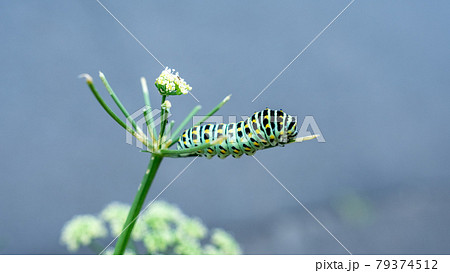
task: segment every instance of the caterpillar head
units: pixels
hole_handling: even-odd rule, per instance
[[[287,115],[285,122],[285,129],[287,138],[287,142],[291,142],[291,141],[296,139],[298,133],[297,126],[297,122],[294,116]]]

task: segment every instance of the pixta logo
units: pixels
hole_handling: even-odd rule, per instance
[[[313,116],[305,116],[301,124],[297,121],[299,120],[297,116],[294,116],[298,123],[297,128],[299,128],[297,137],[300,138],[307,137],[313,135],[318,135],[317,141],[321,143],[325,143],[326,141],[318,125]],[[249,118],[249,116],[243,116],[231,115],[227,117],[220,115],[214,115],[205,120],[202,124],[235,123]],[[142,129],[142,130],[149,140],[151,136],[147,130],[146,121],[144,114],[144,110],[146,110],[145,106],[133,113],[130,117],[131,119],[135,120],[137,127]],[[161,111],[158,109],[154,109],[148,113],[149,117],[152,117],[154,121],[153,123],[155,128],[159,127],[161,123]],[[141,149],[145,149],[144,145],[138,141],[133,141],[134,138],[132,134],[127,131],[126,134],[126,143],[132,145],[135,143],[137,148]],[[191,127],[203,120],[207,116],[196,115],[198,116],[193,116],[192,121]],[[132,127],[132,124],[127,119],[126,123],[128,127]],[[170,132],[168,132],[168,137],[170,137]],[[169,112],[168,119],[171,115]]]
[[[136,127],[141,128],[145,135],[146,135],[148,139],[151,139],[151,135],[149,133],[147,129],[146,120],[144,116],[144,110],[145,112],[147,106],[144,106],[130,115],[130,118],[136,122]],[[159,127],[161,123],[161,110],[159,109],[154,109],[150,112],[148,112],[148,116],[153,118],[153,124],[155,128]],[[126,131],[126,143],[132,145],[133,145],[133,141],[134,137],[133,136],[130,132]],[[136,147],[141,149],[145,149],[144,144],[139,141],[135,141],[136,145]],[[132,123],[128,120],[127,119],[126,124],[126,125],[131,128],[132,128]],[[167,117],[168,119],[171,115],[172,114],[168,113]],[[170,133],[168,136],[170,137]]]

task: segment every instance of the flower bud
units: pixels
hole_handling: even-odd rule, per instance
[[[170,109],[172,106],[169,100],[165,100],[163,104],[161,105],[161,109],[166,110],[168,112],[170,112]]]

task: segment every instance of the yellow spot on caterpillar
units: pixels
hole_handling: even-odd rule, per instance
[[[258,134],[260,133],[260,130],[258,129],[257,128],[255,132]]]
[[[236,130],[238,131],[242,131],[242,127],[240,127]]]
[[[192,141],[195,143],[198,143],[198,140],[196,139]]]
[[[234,153],[239,153],[239,150],[235,149],[234,150],[233,149]]]
[[[283,135],[284,133],[284,131],[279,132],[280,135]]]
[[[186,133],[185,133],[181,136],[186,137]]]
[[[267,115],[263,117],[265,118],[263,119],[268,119],[268,115]]]
[[[221,153],[224,154],[227,152],[225,150],[221,150]]]
[[[203,132],[205,133],[209,133],[210,131],[211,130],[207,129]]]
[[[248,128],[250,126],[247,124],[246,123],[245,128]]]
[[[274,140],[272,139],[275,139],[275,137],[276,136],[272,135],[271,134],[270,139]]]
[[[248,136],[251,137],[252,137],[252,133],[249,133]]]
[[[251,149],[247,147],[243,149],[247,150],[245,151],[250,151]]]
[[[205,143],[209,143],[210,141],[211,140],[207,139],[206,138]]]
[[[256,123],[256,119],[253,119],[252,122]]]
[[[209,152],[207,153],[211,153],[209,154],[213,153],[213,151],[210,147],[207,151]]]
[[[223,133],[223,129],[218,129],[220,130],[217,130],[218,133]]]
[[[259,147],[259,143],[257,142],[253,142],[253,144],[257,147]]]
[[[184,144],[187,145],[187,142],[185,141],[184,140]]]
[[[270,128],[270,124],[268,124],[264,127],[266,128]]]

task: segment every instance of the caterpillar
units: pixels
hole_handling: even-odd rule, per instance
[[[200,156],[204,156],[211,158],[216,155],[222,159],[230,155],[235,158],[239,158],[244,154],[249,155],[253,155],[256,151],[275,146],[287,144],[294,141],[297,135],[297,122],[295,118],[285,113],[281,110],[271,110],[267,108],[263,111],[257,112],[247,119],[241,122],[225,124],[208,124],[191,128],[184,131],[177,144],[177,149],[180,150],[186,149],[215,141],[224,136],[227,137],[220,143],[197,151],[196,154]]]

